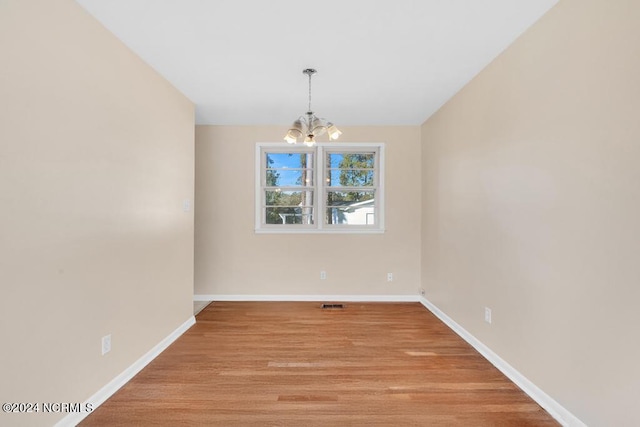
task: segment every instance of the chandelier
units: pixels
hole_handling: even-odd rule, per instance
[[[327,121],[323,118],[316,117],[311,108],[311,79],[313,75],[317,73],[317,70],[309,68],[303,70],[303,74],[307,75],[309,80],[309,93],[308,110],[305,114],[294,121],[284,138],[287,143],[292,144],[296,144],[299,140],[303,140],[305,145],[310,147],[316,144],[316,137],[328,132],[329,140],[336,140],[343,133],[332,123]]]

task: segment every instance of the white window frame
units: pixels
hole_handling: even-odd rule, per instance
[[[319,143],[313,147],[307,147],[303,145],[292,145],[285,143],[256,143],[255,160],[255,233],[262,233],[283,234],[318,233],[373,234],[384,233],[385,204],[384,197],[384,167],[385,163],[384,159],[385,143],[349,143],[341,142],[339,143]],[[375,152],[374,180],[376,225],[325,224],[326,206],[326,192],[333,187],[325,186],[326,174],[325,164],[327,152],[367,152],[365,151]],[[314,173],[312,190],[313,192],[314,224],[266,224],[264,211],[265,203],[265,193],[263,183],[266,183],[266,159],[265,152],[314,152],[314,162],[313,169]]]

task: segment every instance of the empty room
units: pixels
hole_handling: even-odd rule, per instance
[[[292,0],[0,0],[0,371],[0,426],[214,425],[219,426],[640,426],[640,338],[640,166],[640,2],[633,0],[409,0],[296,2]]]

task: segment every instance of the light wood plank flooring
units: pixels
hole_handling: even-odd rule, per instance
[[[214,302],[197,315],[197,323],[140,373],[80,424],[86,426],[124,425],[157,426],[198,425],[240,426],[558,426],[547,413],[465,342],[418,303],[347,303],[344,310],[322,310],[317,302]]]

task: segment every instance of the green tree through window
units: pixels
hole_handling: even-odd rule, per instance
[[[369,187],[373,185],[374,154],[370,153],[344,153],[342,159],[339,164],[340,172],[339,181],[341,186],[346,187]],[[346,193],[343,201],[356,202],[369,199],[369,194],[355,191],[351,191]]]

